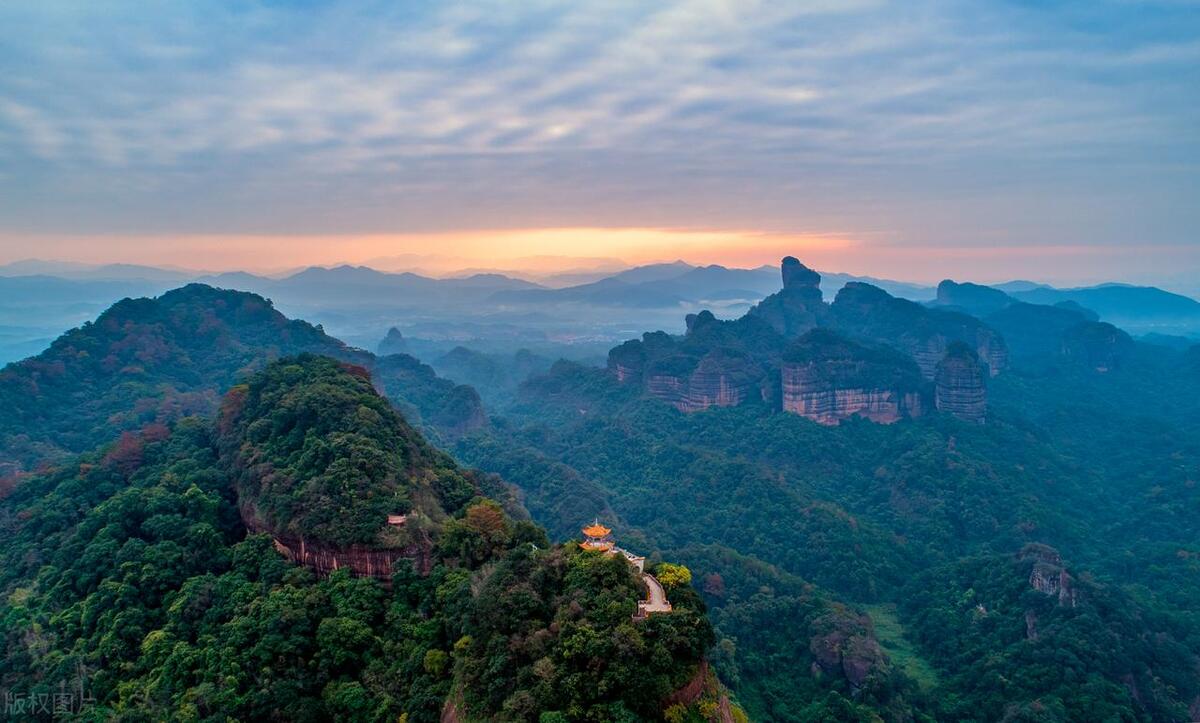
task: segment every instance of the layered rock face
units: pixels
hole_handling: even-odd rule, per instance
[[[416,572],[424,576],[431,570],[433,561],[433,541],[426,535],[419,537],[421,541],[394,548],[380,548],[357,545],[337,547],[308,540],[302,537],[277,532],[271,529],[257,516],[252,505],[244,503],[238,506],[241,517],[249,533],[270,535],[277,551],[290,561],[312,569],[318,575],[325,576],[339,569],[348,569],[356,576],[378,579],[386,586],[390,586],[394,563],[400,560],[410,560]]]
[[[890,350],[868,349],[826,330],[816,330],[802,337],[785,355],[781,370],[782,406],[784,411],[801,415],[822,424],[835,425],[855,414],[879,423],[889,424],[904,418],[918,416],[924,411],[919,388],[922,382],[917,368],[913,362]]]
[[[646,373],[645,390],[648,395],[668,403],[685,412],[701,411],[713,406],[735,406],[743,403],[757,393],[757,383],[764,373],[753,361],[743,355],[718,348],[697,361],[684,356],[673,357],[652,366]]]
[[[1083,364],[1097,372],[1104,373],[1119,368],[1133,351],[1134,343],[1127,333],[1110,324],[1102,322],[1083,322],[1067,330],[1062,336],[1062,355],[1069,359]]]
[[[820,274],[806,267],[793,256],[783,258],[781,267],[783,286],[781,291],[765,298],[748,313],[766,322],[778,333],[788,338],[794,338],[822,324],[827,314],[827,307],[824,303],[820,287]]]
[[[847,418],[857,415],[878,423],[887,424],[896,422],[904,418],[920,416],[922,410],[920,396],[914,393],[899,394],[890,390],[858,389],[835,389],[812,368],[785,364],[782,371],[783,397],[783,409],[826,425],[835,425]]]
[[[610,351],[607,367],[619,383],[640,385],[648,396],[662,400],[685,412],[699,411],[712,406],[733,406],[764,395],[761,389],[767,374],[760,358],[770,355],[762,349],[747,350],[747,341],[757,338],[754,331],[766,331],[772,338],[768,339],[767,348],[781,344],[776,335],[756,320],[719,321],[708,311],[687,316],[687,333],[682,339],[658,332],[644,334],[642,339],[626,342]]]
[[[683,411],[694,411],[713,406],[736,406],[748,400],[755,391],[754,380],[761,373],[751,361],[740,356],[716,352],[704,357],[688,381],[687,399],[689,408]]]
[[[937,366],[935,374],[935,403],[937,410],[951,414],[967,422],[984,423],[986,411],[986,389],[984,372],[975,352],[964,344],[956,343],[949,347],[946,354]]]
[[[1030,574],[1029,583],[1032,588],[1043,594],[1057,598],[1060,606],[1075,607],[1078,599],[1073,580],[1063,565],[1060,554],[1053,548],[1043,544],[1033,543],[1025,546],[1019,555],[1020,560],[1033,562]]]

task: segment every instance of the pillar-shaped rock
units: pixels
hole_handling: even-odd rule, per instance
[[[935,373],[935,400],[937,409],[951,414],[966,422],[984,423],[986,411],[986,386],[984,370],[974,350],[960,342],[955,342],[948,347],[945,355],[938,364]]]

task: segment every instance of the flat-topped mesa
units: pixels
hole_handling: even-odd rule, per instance
[[[782,290],[765,298],[748,312],[748,316],[755,316],[769,324],[777,333],[789,338],[795,338],[823,323],[827,312],[820,288],[820,274],[806,267],[794,257],[789,256],[782,259],[781,270],[783,285]]]
[[[986,415],[986,387],[984,371],[975,351],[961,342],[954,342],[948,348],[945,355],[937,366],[935,376],[935,403],[937,410],[948,413],[962,420],[982,424]]]
[[[972,348],[987,365],[988,374],[994,376],[1008,367],[1008,349],[1001,335],[973,316],[953,311],[930,309],[911,301],[894,297],[882,289],[863,282],[849,282],[839,291],[830,309],[831,325],[848,334],[892,345],[911,355],[917,363],[926,379],[933,379],[937,365],[953,342],[962,342]]]
[[[915,363],[901,353],[887,348],[868,348],[845,339],[828,330],[815,330],[803,336],[785,352],[781,368],[782,406],[784,411],[798,414],[824,425],[835,425],[852,416],[860,416],[879,423],[890,424],[905,418],[920,416],[924,410],[921,391],[923,380]]]

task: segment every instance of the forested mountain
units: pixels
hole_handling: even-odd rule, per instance
[[[1184,353],[1145,345],[1075,309],[1013,302],[989,309],[987,326],[960,311],[931,328],[996,349],[1001,325],[1024,333],[1002,372],[987,380],[987,424],[970,424],[938,411],[884,425],[850,417],[833,427],[752,395],[734,403],[681,406],[646,379],[672,374],[695,381],[698,367],[666,360],[740,349],[740,369],[782,347],[753,319],[763,319],[782,336],[837,330],[791,359],[830,368],[830,382],[873,369],[860,352],[831,352],[841,344],[893,344],[919,364],[922,347],[908,341],[931,321],[915,307],[873,288],[848,286],[830,307],[818,306],[809,277],[797,268],[790,286],[746,318],[729,323],[696,316],[683,337],[655,333],[613,351],[607,371],[563,363],[528,383],[489,435],[459,440],[457,454],[522,485],[533,517],[552,521],[579,498],[608,506],[627,534],[690,564],[714,613],[722,671],[754,715],[771,720],[908,720],[927,715],[940,720],[1188,720],[1200,713],[1200,619],[1187,601],[1200,589],[1200,427],[1200,381]],[[816,601],[842,608],[861,638],[827,659],[823,617]]]
[[[548,542],[539,527],[512,518],[482,493],[476,477],[430,447],[376,394],[364,370],[324,357],[305,356],[277,361],[228,394],[217,422],[192,417],[149,427],[25,481],[0,506],[3,528],[0,617],[5,653],[0,663],[0,686],[23,697],[72,693],[79,718],[137,720],[621,720],[734,715],[701,661],[712,637],[699,596],[685,585],[668,584],[673,611],[634,621],[642,583],[624,558]],[[352,576],[353,563],[327,569],[287,545],[301,535],[333,555],[352,555],[358,545],[400,551],[380,580]],[[250,518],[264,521],[265,534],[246,534]],[[409,533],[429,547],[410,555]],[[388,514],[406,513],[399,532]]]
[[[824,302],[817,276],[789,261],[782,289],[739,320],[695,313],[681,336],[658,332],[613,349],[607,368],[461,350],[436,361],[440,369],[489,387],[487,415],[475,389],[450,382],[405,353],[376,357],[279,314],[262,297],[192,285],[155,299],[128,300],[0,376],[0,392],[14,411],[0,449],[28,471],[6,478],[0,505],[0,617],[6,644],[0,687],[37,693],[84,680],[100,714],[128,719],[435,720],[730,720],[737,717],[714,673],[758,721],[1186,721],[1200,714],[1200,488],[1200,365],[1196,351],[1143,344],[1072,305],[1045,306],[987,296],[978,308],[929,309],[856,282]],[[642,583],[626,562],[560,544],[597,516],[661,572],[676,612],[633,621]],[[690,576],[673,573],[663,558],[688,565]],[[978,398],[979,416],[961,412]]]
[[[213,413],[220,395],[239,379],[273,359],[303,352],[322,354],[376,369],[376,379],[418,422],[423,416],[449,430],[481,423],[477,394],[436,377],[435,372],[408,356],[385,357],[382,361],[329,336],[318,326],[286,318],[265,299],[255,294],[217,289],[193,283],[155,298],[124,299],[94,320],[64,334],[40,355],[6,366],[0,373],[0,399],[7,411],[0,423],[0,464],[13,471],[89,450],[127,430],[151,423],[166,423],[183,415]]]

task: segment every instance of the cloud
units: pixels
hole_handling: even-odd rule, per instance
[[[142,230],[192,232],[366,231],[549,225],[754,228],[888,234],[927,242],[992,243],[992,231],[1029,200],[1012,233],[1068,233],[1070,242],[1116,243],[1105,213],[1081,216],[1099,200],[1128,199],[1159,241],[1178,242],[1196,228],[1197,214],[1170,203],[1197,180],[1199,84],[1200,21],[1189,4],[821,1],[787,3],[705,0],[637,2],[257,3],[173,3],[101,8],[92,3],[19,0],[0,9],[0,158],[12,172],[1,183],[0,217],[11,231]]]

